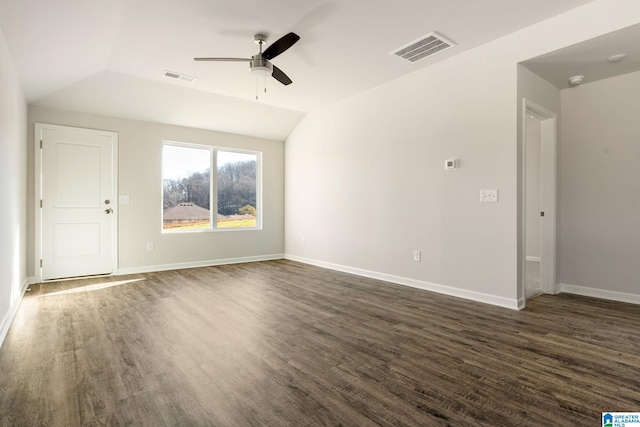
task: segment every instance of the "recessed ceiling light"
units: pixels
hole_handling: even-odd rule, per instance
[[[612,63],[616,63],[622,61],[628,57],[628,54],[622,53],[621,54],[617,54],[610,56],[607,60],[607,62]]]

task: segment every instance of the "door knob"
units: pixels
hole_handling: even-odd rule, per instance
[[[111,214],[113,211],[113,209],[109,208],[105,210],[105,214]]]

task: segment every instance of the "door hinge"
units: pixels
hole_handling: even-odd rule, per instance
[[[40,208],[43,208],[43,202],[41,198],[40,203]]]
[[[40,149],[44,148],[43,147],[43,142],[41,138],[40,143]]]
[[[43,261],[44,260],[40,259],[40,267],[44,266],[43,265]]]
[[[541,217],[544,217],[545,215],[544,211],[541,211],[540,214]]]

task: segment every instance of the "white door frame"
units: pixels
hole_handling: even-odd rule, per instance
[[[118,272],[118,203],[118,136],[117,132],[80,128],[49,124],[35,123],[34,143],[35,175],[35,186],[34,215],[35,222],[34,249],[35,257],[34,261],[35,277],[35,282],[38,283],[42,282],[42,269],[41,265],[42,253],[42,211],[41,207],[42,193],[42,152],[41,147],[43,130],[47,129],[65,131],[72,131],[78,133],[86,133],[96,135],[112,136],[114,142],[113,151],[112,173],[113,181],[113,204],[116,216],[113,222],[112,233],[112,249],[111,253],[113,269],[112,275],[116,275]]]
[[[526,171],[526,122],[527,114],[533,115],[541,120],[540,173],[540,210],[545,213],[540,222],[540,253],[541,257],[540,270],[540,286],[543,293],[554,294],[558,293],[556,274],[556,177],[557,169],[556,162],[557,152],[556,129],[556,114],[528,99],[523,97],[521,121],[522,125],[521,146],[522,159],[521,188],[522,206],[520,226],[521,239],[520,246],[521,285],[522,307],[526,298],[525,288],[526,284]]]

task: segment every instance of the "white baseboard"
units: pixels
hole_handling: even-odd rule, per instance
[[[521,304],[518,300],[462,289],[393,275],[352,267],[301,257],[285,253],[284,258],[290,260],[352,274],[402,285],[447,295],[515,310],[522,309]]]
[[[119,268],[116,274],[117,275],[133,274],[182,269],[213,266],[229,264],[233,264],[264,261],[275,260],[284,258],[284,254],[270,254],[268,255],[264,255],[248,257],[229,258],[223,259],[199,261],[195,262],[176,263],[127,268]]]
[[[564,292],[574,294],[591,297],[615,301],[631,303],[636,304],[640,304],[640,294],[634,294],[615,291],[597,288],[593,288],[561,283],[558,286],[560,292]]]
[[[526,261],[542,262],[541,261],[541,257],[530,256],[526,256]]]
[[[1,347],[8,332],[15,316],[29,284],[29,278],[25,278],[21,286],[20,292],[20,296],[15,300],[2,320],[0,324],[0,347]]]

